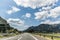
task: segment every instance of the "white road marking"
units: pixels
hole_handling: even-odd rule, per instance
[[[21,40],[23,38],[21,37],[17,40]]]
[[[32,36],[35,40],[39,40],[37,38],[30,34],[30,36]]]
[[[29,35],[35,39],[35,40],[39,40],[37,38],[32,35],[27,33]],[[13,37],[6,38],[3,40],[8,40],[16,37],[17,36]],[[23,38],[21,34],[20,37],[18,40],[21,40]]]

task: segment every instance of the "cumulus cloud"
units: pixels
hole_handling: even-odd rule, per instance
[[[19,25],[20,26],[24,25],[24,21],[20,19],[9,18],[7,21],[9,24]]]
[[[46,10],[47,11],[51,10],[51,6],[47,6],[49,7],[42,7],[42,10]]]
[[[56,17],[60,16],[60,6],[59,6],[55,8],[50,10],[50,12],[49,16],[54,18],[58,18]]]
[[[11,25],[9,26],[16,28],[21,31],[26,30],[29,26],[30,25],[26,25],[24,20],[23,20],[16,18],[10,18],[6,21]]]
[[[31,14],[29,13],[24,14],[26,15],[22,15],[22,16],[24,19],[32,17],[31,16]]]
[[[41,11],[43,12],[38,12],[33,15],[35,15],[35,19],[45,19],[47,17],[48,13],[48,11]]]
[[[33,14],[35,15],[35,19],[38,19],[39,20],[39,19],[44,19],[45,20],[45,18],[53,17],[52,18],[57,18],[58,16],[60,16],[60,6],[56,7],[53,9],[48,8],[46,9],[46,8],[42,8],[46,10],[41,11],[41,12],[37,12]],[[47,9],[49,9],[48,11]]]
[[[33,9],[45,6],[53,5],[59,0],[12,0],[19,6],[21,6],[33,8]]]
[[[56,21],[46,20],[43,22],[40,23],[42,24],[60,24],[60,21]]]
[[[9,9],[7,12],[8,14],[12,14],[12,13],[20,11],[20,9],[16,7],[13,6],[10,11]]]
[[[30,13],[26,13],[26,15],[25,16],[29,18],[31,17],[31,14]]]

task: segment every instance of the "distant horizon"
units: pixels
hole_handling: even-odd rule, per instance
[[[59,25],[56,23],[56,24],[47,24],[45,23],[46,24],[42,23],[42,24],[38,24],[38,25],[34,26],[33,25],[28,27],[27,29],[24,29],[24,30],[19,30],[19,29],[15,28],[13,26],[10,25],[10,27],[13,27],[15,29],[19,30],[19,31],[24,31],[24,30],[27,30],[29,27],[32,27],[32,26],[35,27],[40,25]],[[5,20],[5,19],[1,17],[3,19]],[[7,20],[6,21],[7,21]],[[7,22],[8,23],[8,22]],[[60,23],[59,24],[60,24]]]

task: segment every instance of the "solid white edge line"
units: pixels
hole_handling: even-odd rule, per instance
[[[35,40],[39,40],[37,38],[30,34],[30,36],[32,36]]]
[[[23,38],[21,37],[17,40],[21,40]]]

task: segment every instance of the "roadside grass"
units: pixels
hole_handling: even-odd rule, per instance
[[[43,34],[55,36],[60,36],[60,34],[58,33],[41,33]]]
[[[9,37],[19,35],[14,33],[12,34],[0,35],[0,38]]]
[[[54,37],[53,40],[60,40],[60,38],[58,38]],[[46,38],[48,38],[52,40],[51,37],[46,36]]]
[[[60,38],[54,38],[54,40],[60,40]]]
[[[0,36],[0,38],[3,38],[3,36]]]
[[[47,33],[46,34],[46,35],[55,36],[60,36],[60,33],[49,33],[51,34]],[[53,37],[53,40],[60,40],[60,38]],[[51,39],[51,37],[46,37],[49,38]],[[44,34],[44,33],[43,32],[43,34]]]
[[[37,35],[43,36],[44,35],[48,35],[44,37],[51,39],[51,36],[60,36],[60,33],[34,33]],[[53,37],[53,40],[60,40],[60,38]],[[40,35],[41,34],[43,35]]]

